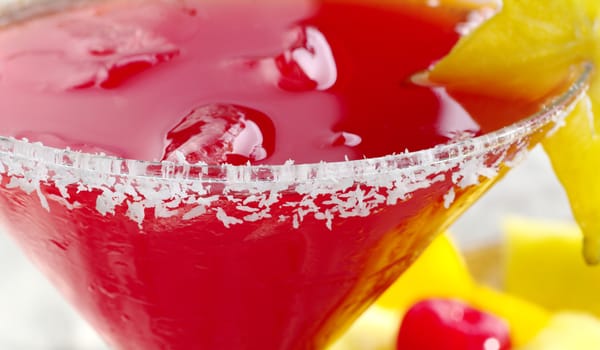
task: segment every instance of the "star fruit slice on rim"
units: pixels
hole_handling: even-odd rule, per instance
[[[596,69],[590,80],[590,87],[583,98],[567,119],[565,125],[543,142],[544,147],[550,158],[556,174],[566,191],[569,198],[574,216],[581,228],[584,236],[584,257],[589,264],[600,264],[600,0],[505,0],[502,8],[497,14],[460,40],[450,53],[432,68],[428,78],[434,83],[440,83],[452,90],[513,98],[527,98],[536,99],[546,95],[566,80],[572,70],[584,62],[592,62]]]

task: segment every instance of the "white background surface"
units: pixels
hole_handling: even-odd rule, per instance
[[[21,254],[11,240],[0,232],[0,350],[104,350],[105,347],[95,334],[60,297],[43,277],[30,264]],[[522,215],[537,217],[571,219],[568,204],[563,192],[553,175],[548,162],[541,150],[537,148],[522,165],[514,169],[455,224],[453,230],[462,246],[475,246],[497,239],[501,220],[508,215]]]

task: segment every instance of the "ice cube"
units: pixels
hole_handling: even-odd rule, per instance
[[[274,151],[275,133],[275,127],[270,118],[263,113],[253,109],[241,106],[228,104],[208,104],[195,109],[187,115],[174,127],[167,133],[167,143],[162,160],[177,162],[184,160],[188,163],[195,164],[202,162],[209,164],[222,164],[227,163],[237,165],[264,160]]]
[[[260,67],[263,76],[272,81],[278,86],[284,90],[297,92],[317,90],[327,90],[335,84],[338,75],[336,62],[331,48],[324,34],[315,27],[311,26],[298,26],[288,32],[285,39],[287,48],[274,57],[265,58],[250,62],[254,66]]]
[[[85,87],[96,86],[109,89],[117,87],[130,78],[159,64],[169,61],[179,54],[179,49],[165,38],[140,27],[118,23],[107,19],[100,19],[89,22],[71,21],[63,24],[63,28],[74,39],[69,54],[71,58],[81,62],[86,63],[90,72],[88,80],[81,82],[74,87]]]
[[[167,39],[139,26],[119,23],[108,18],[99,17],[92,19],[74,19],[64,20],[56,23],[56,29],[47,33],[39,32],[44,28],[28,31],[23,34],[22,43],[10,52],[3,53],[2,72],[7,82],[50,90],[64,90],[97,87],[108,89],[118,87],[129,79],[160,64],[171,60],[179,54],[179,49]],[[39,35],[45,35],[45,40],[39,40]]]

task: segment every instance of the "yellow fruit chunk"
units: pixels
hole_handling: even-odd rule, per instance
[[[584,235],[584,255],[588,263],[597,264],[600,260],[600,129],[594,130],[594,118],[591,100],[586,96],[577,106],[566,121],[567,125],[559,129],[554,135],[543,142],[544,147],[551,157],[551,161],[556,174],[566,191],[569,198],[574,216],[579,223]],[[596,277],[600,277],[600,271]],[[600,104],[596,105],[600,109]],[[595,291],[600,292],[600,288]]]
[[[600,349],[600,320],[590,315],[573,313],[559,313],[552,318],[546,328],[541,332],[529,343],[525,346],[519,348],[518,350],[595,350]]]
[[[548,325],[551,315],[548,311],[537,305],[511,295],[497,291],[487,287],[481,286],[476,289],[470,301],[471,305],[476,308],[490,313],[502,318],[509,324],[511,335],[512,345],[517,347],[526,344]]]
[[[401,315],[397,313],[377,306],[373,306],[366,311],[351,327],[348,331],[331,346],[327,350],[391,350],[395,349],[396,339],[401,319]]]
[[[510,219],[505,224],[505,230],[507,234],[507,251],[505,275],[505,288],[508,293],[533,301],[550,310],[579,310],[593,313],[600,316],[600,267],[591,267],[586,265],[579,256],[582,245],[580,237],[581,233],[577,225],[565,223],[548,221],[539,221],[520,219]]]
[[[444,234],[437,237],[419,258],[377,301],[377,305],[392,310],[404,311],[422,299],[436,297],[453,297],[465,300],[469,299],[474,285],[471,277],[461,256],[448,236]]]
[[[449,89],[504,97],[537,99],[550,93],[562,83],[574,68],[586,61],[594,63],[596,70],[591,80],[588,95],[568,119],[566,124],[544,144],[560,180],[568,193],[573,212],[585,236],[584,255],[588,263],[595,264],[600,262],[600,76],[600,0],[506,0],[501,11],[470,34],[462,38],[449,55],[436,64],[429,76],[433,82],[445,84]]]
[[[540,98],[563,82],[574,63],[578,63],[589,57],[592,50],[593,24],[588,12],[582,5],[586,1],[578,0],[506,0],[502,10],[491,19],[483,24],[474,32],[462,38],[447,57],[440,61],[429,74],[432,82],[441,83],[450,88],[462,91],[520,98]]]

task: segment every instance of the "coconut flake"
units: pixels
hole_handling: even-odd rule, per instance
[[[223,208],[218,208],[216,209],[217,213],[216,216],[218,220],[220,220],[226,228],[228,228],[233,225],[241,224],[244,222],[243,221],[237,218],[227,215]]]

